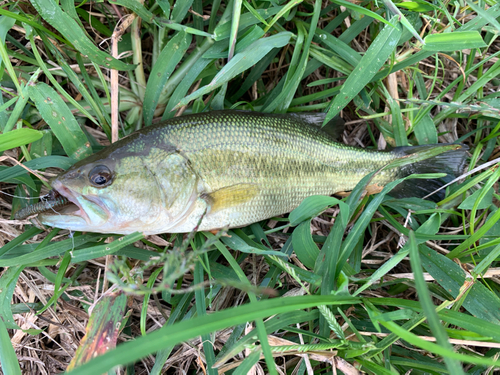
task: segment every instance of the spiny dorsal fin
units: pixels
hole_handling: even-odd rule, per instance
[[[203,197],[207,202],[210,208],[210,214],[224,209],[242,204],[250,200],[258,194],[259,189],[257,184],[238,184],[223,188],[211,193],[203,195]]]
[[[339,139],[342,134],[344,130],[345,122],[340,116],[336,116],[323,126],[326,115],[325,113],[289,113],[290,116],[298,119],[303,122],[320,129],[324,132],[328,134],[334,139]]]

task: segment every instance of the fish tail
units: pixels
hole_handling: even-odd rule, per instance
[[[455,150],[451,150],[418,162],[404,166],[400,172],[400,177],[405,177],[413,174],[446,173],[446,176],[434,179],[415,179],[405,180],[392,190],[390,195],[396,198],[413,197],[425,198],[437,202],[442,201],[445,197],[445,189],[436,191],[463,173],[465,168],[468,145],[460,144],[461,147]],[[395,148],[393,152],[400,154],[402,156],[408,155],[452,144],[409,146]],[[428,197],[427,197],[430,193],[434,193]]]

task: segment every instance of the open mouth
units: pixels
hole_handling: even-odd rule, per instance
[[[61,219],[68,216],[77,219],[82,219],[88,223],[91,221],[86,211],[83,207],[81,201],[83,201],[85,206],[91,205],[98,209],[98,211],[103,212],[109,216],[109,213],[102,201],[99,198],[90,196],[83,196],[67,188],[60,182],[56,180],[53,184],[53,189],[46,195],[42,197],[40,202],[23,208],[15,213],[14,218],[17,220],[22,220],[33,215],[41,215],[45,218],[51,217]]]

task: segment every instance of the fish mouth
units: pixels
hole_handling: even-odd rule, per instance
[[[52,185],[52,189],[49,193],[49,207],[51,201],[56,202],[58,199],[61,203],[33,213],[39,214],[38,218],[44,224],[64,228],[74,229],[84,226],[88,226],[95,225],[96,218],[100,218],[99,222],[106,220],[110,217],[110,213],[103,201],[99,197],[88,195],[82,195],[65,186],[59,181],[55,180]]]

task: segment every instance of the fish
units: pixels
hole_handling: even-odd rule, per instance
[[[309,196],[351,191],[363,177],[377,170],[369,186],[382,187],[394,180],[416,173],[447,173],[444,178],[429,180],[405,180],[392,192],[394,197],[414,196],[423,197],[461,173],[465,164],[467,146],[458,144],[397,147],[389,151],[378,151],[353,147],[337,142],[335,138],[339,127],[329,124],[321,128],[325,114],[271,114],[246,111],[226,110],[187,115],[171,119],[142,129],[78,162],[54,179],[48,203],[22,209],[16,218],[22,219],[31,214],[38,214],[37,219],[41,224],[75,231],[121,234],[128,234],[138,231],[147,235],[163,233],[186,233],[195,230],[205,231],[244,226],[290,212]],[[390,163],[429,150],[437,150],[441,153],[428,159],[397,167],[381,169]],[[430,197],[437,201],[445,197],[442,191]]]

